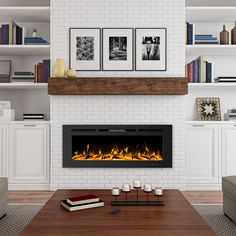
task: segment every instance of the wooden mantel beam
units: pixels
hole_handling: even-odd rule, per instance
[[[80,77],[76,78],[50,78],[48,82],[48,93],[51,95],[184,95],[188,93],[188,83],[187,78],[183,77]]]

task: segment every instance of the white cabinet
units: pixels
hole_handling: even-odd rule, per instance
[[[44,187],[49,185],[49,124],[39,124],[27,123],[25,124],[14,124],[10,125],[9,140],[9,184],[13,189],[17,189],[20,185],[24,185],[30,188],[35,189],[43,189]]]
[[[8,125],[6,125],[0,124],[0,176],[2,176],[6,177],[7,175],[7,168],[8,146]]]
[[[186,180],[187,188],[192,189],[190,188],[201,189],[208,188],[214,186],[214,187],[219,185],[221,180],[221,175],[219,166],[220,162],[219,157],[219,129],[218,125],[210,124],[197,124],[188,124],[186,131]]]
[[[222,135],[222,148],[221,152],[222,158],[222,175],[225,176],[236,175],[236,124],[225,124],[224,126],[223,124],[221,129]]]

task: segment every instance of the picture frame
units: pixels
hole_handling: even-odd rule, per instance
[[[70,28],[69,31],[69,67],[74,69],[77,71],[100,71],[101,69],[101,29],[99,28]]]
[[[220,102],[220,98],[214,97],[198,97],[197,99],[196,97],[197,109],[197,120],[202,121],[221,121],[221,115]]]
[[[135,70],[138,71],[166,71],[167,69],[167,29],[165,28],[136,28],[135,31],[135,61],[136,59],[135,66]]]
[[[103,50],[102,57],[102,67],[103,71],[133,71],[133,38],[134,32],[133,28],[103,28],[102,31],[102,52]]]

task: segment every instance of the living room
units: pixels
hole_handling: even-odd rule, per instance
[[[236,4],[234,0],[148,0],[9,0],[1,0],[0,5],[0,236],[27,235],[216,235],[236,235],[236,148],[234,142],[236,135],[235,83],[236,37]]]

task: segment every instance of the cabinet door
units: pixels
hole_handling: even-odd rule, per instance
[[[0,125],[0,176],[2,176],[6,177],[7,175],[7,168],[8,152],[7,154],[8,148],[8,125]]]
[[[236,125],[227,125],[227,124],[222,126],[222,175],[225,176],[236,175]]]
[[[22,184],[27,183],[49,183],[49,125],[41,124],[15,124],[11,125],[10,132],[10,148],[9,171],[9,183],[18,183]]]
[[[203,125],[195,124],[187,125],[186,136],[186,166],[187,184],[207,184],[218,183],[220,182],[219,163],[219,151],[218,147],[219,141],[219,131],[218,125],[209,125],[207,124]]]

